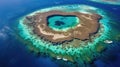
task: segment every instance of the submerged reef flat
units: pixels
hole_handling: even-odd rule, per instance
[[[109,4],[120,5],[120,0],[90,0],[92,1],[102,3]]]
[[[118,35],[119,37],[120,31],[114,28],[110,25],[111,21],[111,19],[107,16],[108,14],[104,11],[100,9],[93,7],[85,5],[62,5],[64,6],[59,6],[41,9],[25,16],[18,21],[20,21],[18,25],[19,33],[22,38],[29,43],[26,45],[33,51],[38,54],[45,55],[47,55],[59,61],[63,61],[68,62],[68,64],[68,65],[73,66],[69,64],[70,63],[76,65],[84,67],[85,63],[89,64],[90,63],[91,63],[96,59],[101,56],[107,47],[115,41],[119,40]]]

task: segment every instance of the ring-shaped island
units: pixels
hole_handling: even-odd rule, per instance
[[[33,51],[38,54],[44,55],[48,55],[53,58],[57,58],[55,59],[60,60],[68,61],[74,64],[76,63],[78,65],[84,66],[84,63],[92,63],[93,61],[93,60],[102,55],[107,46],[113,42],[112,40],[119,40],[119,38],[117,37],[120,32],[114,28],[110,24],[110,19],[106,12],[98,8],[92,7],[93,6],[81,5],[62,5],[64,6],[59,6],[41,9],[32,13],[29,14],[21,18],[20,17],[20,21],[18,25],[19,35],[25,40],[23,41],[27,41],[27,45],[30,50]],[[113,32],[114,30],[114,34]]]

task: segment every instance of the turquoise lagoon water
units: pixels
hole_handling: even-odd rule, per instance
[[[70,29],[75,27],[79,22],[79,18],[75,16],[67,16],[57,15],[53,15],[55,16],[50,16],[48,19],[48,26],[52,29],[58,31],[65,31],[69,29],[70,27]]]

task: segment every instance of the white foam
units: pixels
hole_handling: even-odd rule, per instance
[[[65,58],[62,59],[65,61],[67,61],[67,59]]]
[[[114,42],[110,40],[105,40],[104,42],[109,44]]]
[[[59,61],[61,59],[58,55],[57,58]]]

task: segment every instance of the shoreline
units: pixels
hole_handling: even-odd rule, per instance
[[[101,0],[89,0],[91,1],[103,4],[107,4],[116,5],[120,5],[120,1],[116,2],[118,1],[110,0],[106,1],[108,0],[99,1]]]
[[[32,25],[33,23],[34,33],[37,34],[37,35],[42,37],[49,41],[57,43],[57,42],[61,42],[67,40],[69,41],[75,38],[77,39],[84,40],[89,39],[90,36],[92,36],[91,34],[89,37],[89,33],[93,34],[94,35],[97,31],[99,28],[99,20],[101,17],[99,15],[95,14],[93,15],[85,14],[77,12],[70,12],[54,11],[49,11],[51,12],[39,13],[35,14],[37,15],[32,16],[28,17],[30,16],[26,17],[27,18],[29,19],[25,19],[28,20],[23,22],[27,23],[29,26],[29,24]],[[47,24],[47,16],[56,15],[56,14],[65,15],[74,15],[78,17],[78,18],[82,21],[78,23],[81,25],[78,25],[74,28],[67,31],[55,31],[48,27]],[[35,19],[37,20],[31,20],[32,18]],[[86,32],[83,32],[83,30],[86,30]],[[36,19],[38,18],[39,16],[39,19]],[[85,22],[88,21],[90,22]],[[77,34],[80,33],[82,34]],[[35,16],[36,18],[34,18]],[[28,21],[30,22],[27,22]]]

